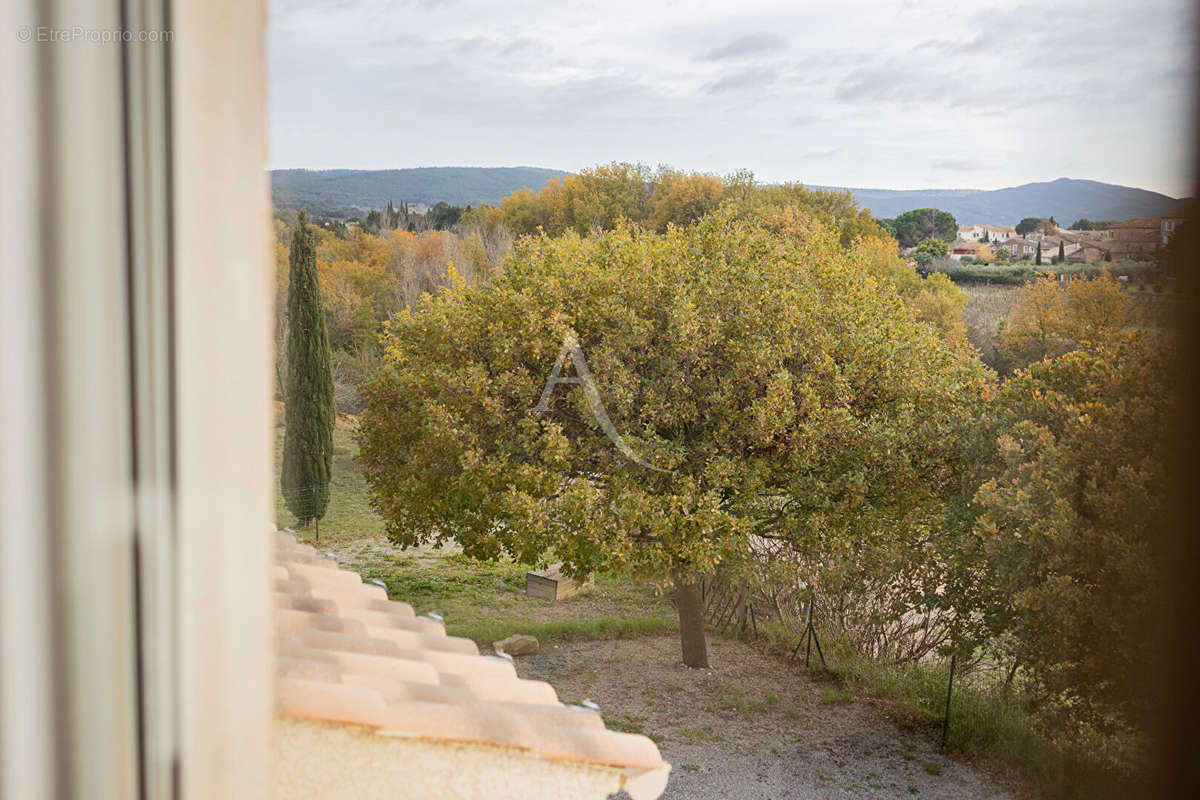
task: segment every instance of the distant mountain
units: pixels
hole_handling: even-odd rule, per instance
[[[398,206],[403,202],[432,206],[441,201],[454,205],[493,204],[524,187],[539,191],[549,179],[569,174],[565,171],[530,167],[425,167],[393,170],[352,170],[342,169],[320,170],[288,169],[271,171],[272,202],[276,208],[308,208],[312,214],[342,218],[361,215],[368,209],[384,209],[390,201]]]
[[[879,218],[891,218],[913,209],[931,207],[951,212],[960,224],[979,224],[1014,225],[1025,217],[1054,217],[1060,225],[1066,226],[1081,218],[1097,221],[1163,216],[1185,202],[1151,191],[1088,180],[1061,178],[1056,180],[994,190],[894,190],[850,188],[857,201]]]
[[[383,209],[388,202],[433,205],[440,201],[455,205],[493,204],[524,187],[539,191],[549,179],[570,174],[561,170],[530,167],[427,167],[389,170],[275,170],[271,172],[272,197],[275,208],[307,208],[315,214],[342,218],[361,215],[371,208]],[[931,207],[951,212],[960,224],[986,223],[1012,226],[1025,217],[1054,217],[1064,227],[1083,217],[1096,221],[1163,216],[1185,202],[1155,192],[1094,181],[1062,178],[1048,182],[1033,183],[995,190],[898,190],[850,188],[858,203],[880,218],[890,218],[913,209]]]

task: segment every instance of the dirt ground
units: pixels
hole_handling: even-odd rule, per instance
[[[722,639],[709,640],[710,670],[695,671],[682,667],[676,636],[547,644],[539,654],[516,659],[520,676],[551,681],[565,703],[578,703],[586,699],[598,704],[609,728],[651,735],[674,770],[663,800],[835,798],[1013,798],[1016,794],[982,771],[946,755],[920,733],[902,730],[864,699],[854,698],[837,686],[744,642]]]

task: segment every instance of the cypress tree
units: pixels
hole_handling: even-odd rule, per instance
[[[1065,263],[1065,259],[1066,259],[1064,242],[1060,240],[1059,246],[1058,259],[1059,264]]]
[[[1042,265],[1042,249],[1041,242],[1039,239],[1037,246],[1036,257],[1035,263],[1038,267]]]
[[[335,418],[331,351],[328,339],[318,280],[314,233],[307,223],[307,214],[302,209],[293,236],[289,255],[290,281],[288,293],[287,380],[285,415],[285,430],[281,484],[287,506],[302,526],[311,522],[314,516],[323,517],[328,503],[328,487],[331,473],[332,435]]]

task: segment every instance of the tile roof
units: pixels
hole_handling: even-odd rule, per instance
[[[1108,224],[1107,230],[1120,229],[1159,228],[1161,223],[1159,218],[1136,218]]]
[[[342,569],[288,533],[275,532],[274,584],[277,711],[280,716],[363,726],[383,735],[514,748],[544,758],[622,769],[634,785],[655,787],[641,797],[658,797],[669,770],[653,741],[648,737],[606,730],[600,714],[563,705],[549,683],[520,679],[511,660],[481,655],[472,640],[447,636],[441,622],[416,616],[410,604],[389,600],[383,587],[363,583],[358,573]]]

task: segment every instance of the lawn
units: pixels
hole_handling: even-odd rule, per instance
[[[678,627],[674,610],[649,579],[603,573],[595,575],[595,586],[573,598],[555,603],[524,596],[525,573],[538,565],[522,565],[508,559],[481,563],[462,554],[456,546],[401,549],[387,540],[384,522],[369,505],[367,485],[356,459],[357,447],[353,437],[354,418],[340,416],[334,432],[334,450],[329,504],[320,525],[319,543],[313,526],[295,530],[299,539],[335,556],[342,566],[359,572],[365,580],[382,579],[391,598],[411,603],[419,614],[434,612],[444,617],[449,634],[468,637],[485,646],[512,633],[529,633],[543,640],[594,639],[668,632]],[[276,518],[278,527],[295,527],[295,518],[288,510],[276,481]],[[283,446],[282,412],[279,408],[275,447],[276,474]]]

